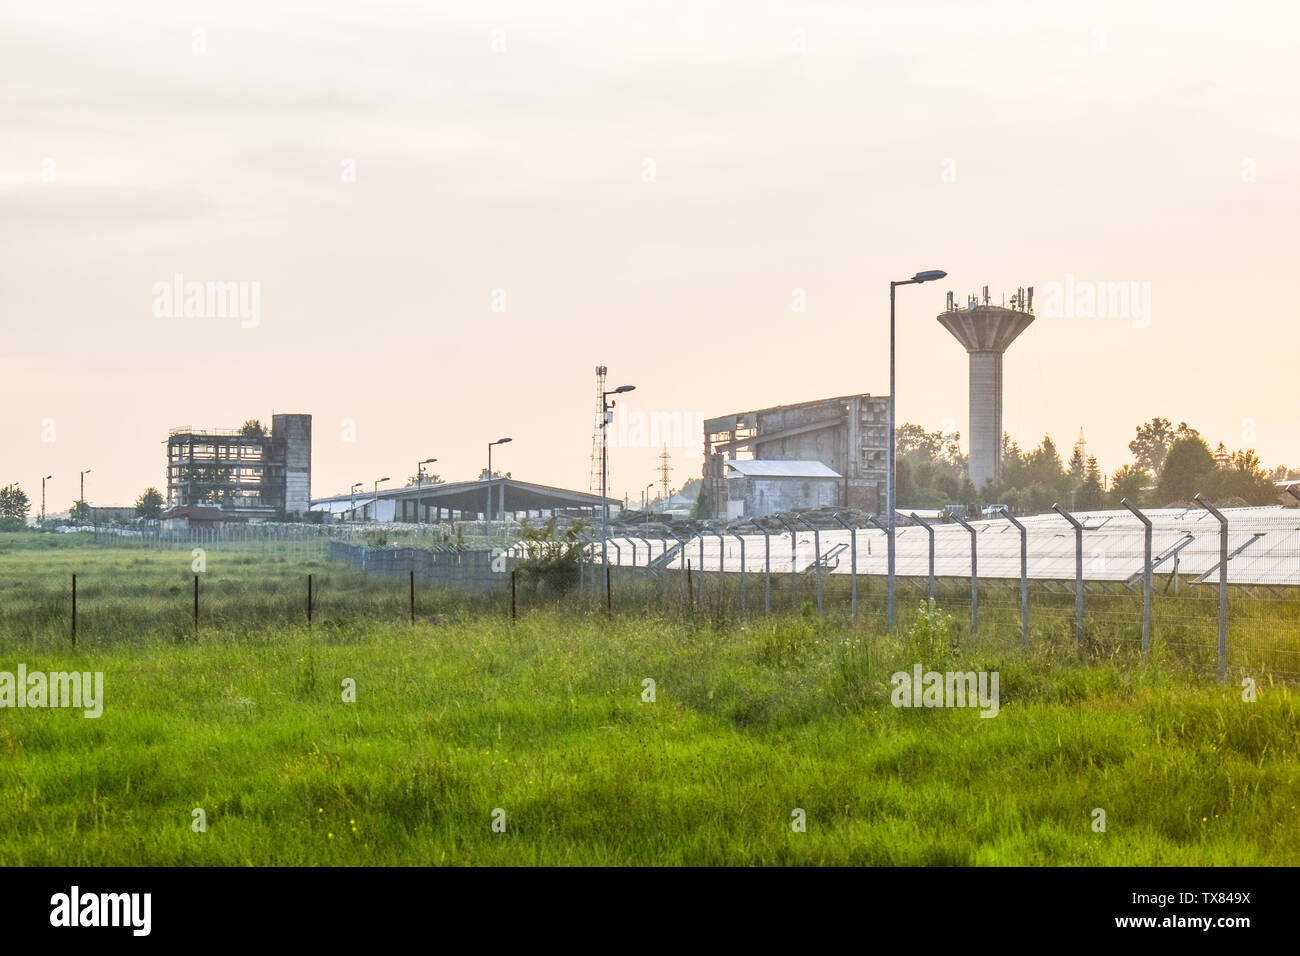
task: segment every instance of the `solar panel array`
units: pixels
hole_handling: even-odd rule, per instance
[[[688,562],[694,570],[740,572],[742,563],[748,573],[762,573],[767,565],[765,546],[769,548],[772,574],[811,570],[820,555],[824,573],[850,574],[855,539],[859,575],[887,574],[887,535],[876,528],[807,530],[771,534],[769,540],[749,527],[743,532],[720,531],[694,536],[662,565],[680,571]],[[1280,507],[1223,508],[1228,524],[1228,583],[1261,586],[1300,586],[1300,510]],[[1152,556],[1155,574],[1177,574],[1192,583],[1217,583],[1220,552],[1220,524],[1212,514],[1200,509],[1154,509],[1144,512],[1153,523]],[[1144,564],[1144,524],[1126,509],[1075,513],[1083,525],[1083,577],[1089,581],[1124,582],[1142,574]],[[1075,576],[1075,531],[1062,516],[1050,513],[1019,518],[1027,530],[1027,574],[1030,579],[1072,581]],[[1018,579],[1020,575],[1020,531],[1004,518],[969,522],[975,530],[978,572],[980,579]],[[972,535],[958,523],[933,523],[935,577],[970,577]],[[926,577],[929,572],[929,535],[925,528],[899,519],[896,570],[899,577]],[[677,547],[676,542],[649,535],[644,539],[622,535],[610,539],[609,560],[612,565],[641,567]]]

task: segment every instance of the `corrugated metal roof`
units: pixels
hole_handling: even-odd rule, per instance
[[[734,471],[746,477],[805,478],[838,478],[842,477],[822,462],[813,460],[781,460],[761,459],[759,460],[735,460],[725,463]]]

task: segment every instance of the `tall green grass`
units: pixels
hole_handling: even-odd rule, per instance
[[[1075,652],[1070,642],[971,642],[959,627],[913,626],[914,606],[896,636],[809,613],[737,619],[531,606],[513,625],[500,604],[476,606],[429,593],[419,624],[406,623],[406,583],[375,581],[329,565],[314,569],[339,601],[310,631],[291,611],[306,567],[209,553],[204,589],[213,607],[195,634],[188,619],[189,554],[112,554],[62,549],[0,555],[0,600],[38,612],[75,559],[90,589],[84,604],[104,617],[87,617],[75,650],[55,613],[44,626],[15,624],[11,605],[0,629],[0,669],[104,671],[106,708],[98,721],[63,710],[0,710],[0,865],[515,864],[1294,864],[1300,861],[1300,709],[1293,689],[1260,677],[1256,702],[1194,670]],[[975,709],[895,709],[889,675],[919,662],[927,668],[999,671],[1001,714],[982,720]],[[254,588],[284,587],[285,614],[250,599]],[[196,807],[206,811],[207,832],[190,829]],[[344,679],[356,681],[356,703],[341,699]],[[806,833],[790,827],[795,808],[806,811]],[[1092,829],[1097,808],[1106,811],[1106,832]],[[491,829],[496,809],[505,813],[505,832]],[[643,701],[645,679],[654,680],[655,702]],[[132,609],[150,599],[152,615]]]

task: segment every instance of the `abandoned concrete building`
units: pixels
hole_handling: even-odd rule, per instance
[[[167,440],[167,503],[170,508],[198,505],[214,505],[229,515],[240,518],[270,520],[278,515],[305,514],[310,506],[311,458],[311,415],[302,414],[274,414],[269,434],[255,429],[219,429],[201,430],[185,427],[172,429]]]
[[[761,409],[707,419],[704,424],[703,493],[710,513],[717,518],[757,517],[782,511],[838,505],[878,513],[884,506],[888,464],[888,397],[860,394]]]

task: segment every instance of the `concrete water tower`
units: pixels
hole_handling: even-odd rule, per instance
[[[970,297],[965,308],[955,308],[952,291],[948,293],[947,310],[938,316],[938,320],[966,349],[969,355],[970,386],[969,476],[977,488],[1000,474],[1002,443],[1002,382],[1003,354],[1009,346],[1032,322],[1032,288],[1018,290],[1009,306],[990,305],[987,285],[983,291],[983,302]]]

